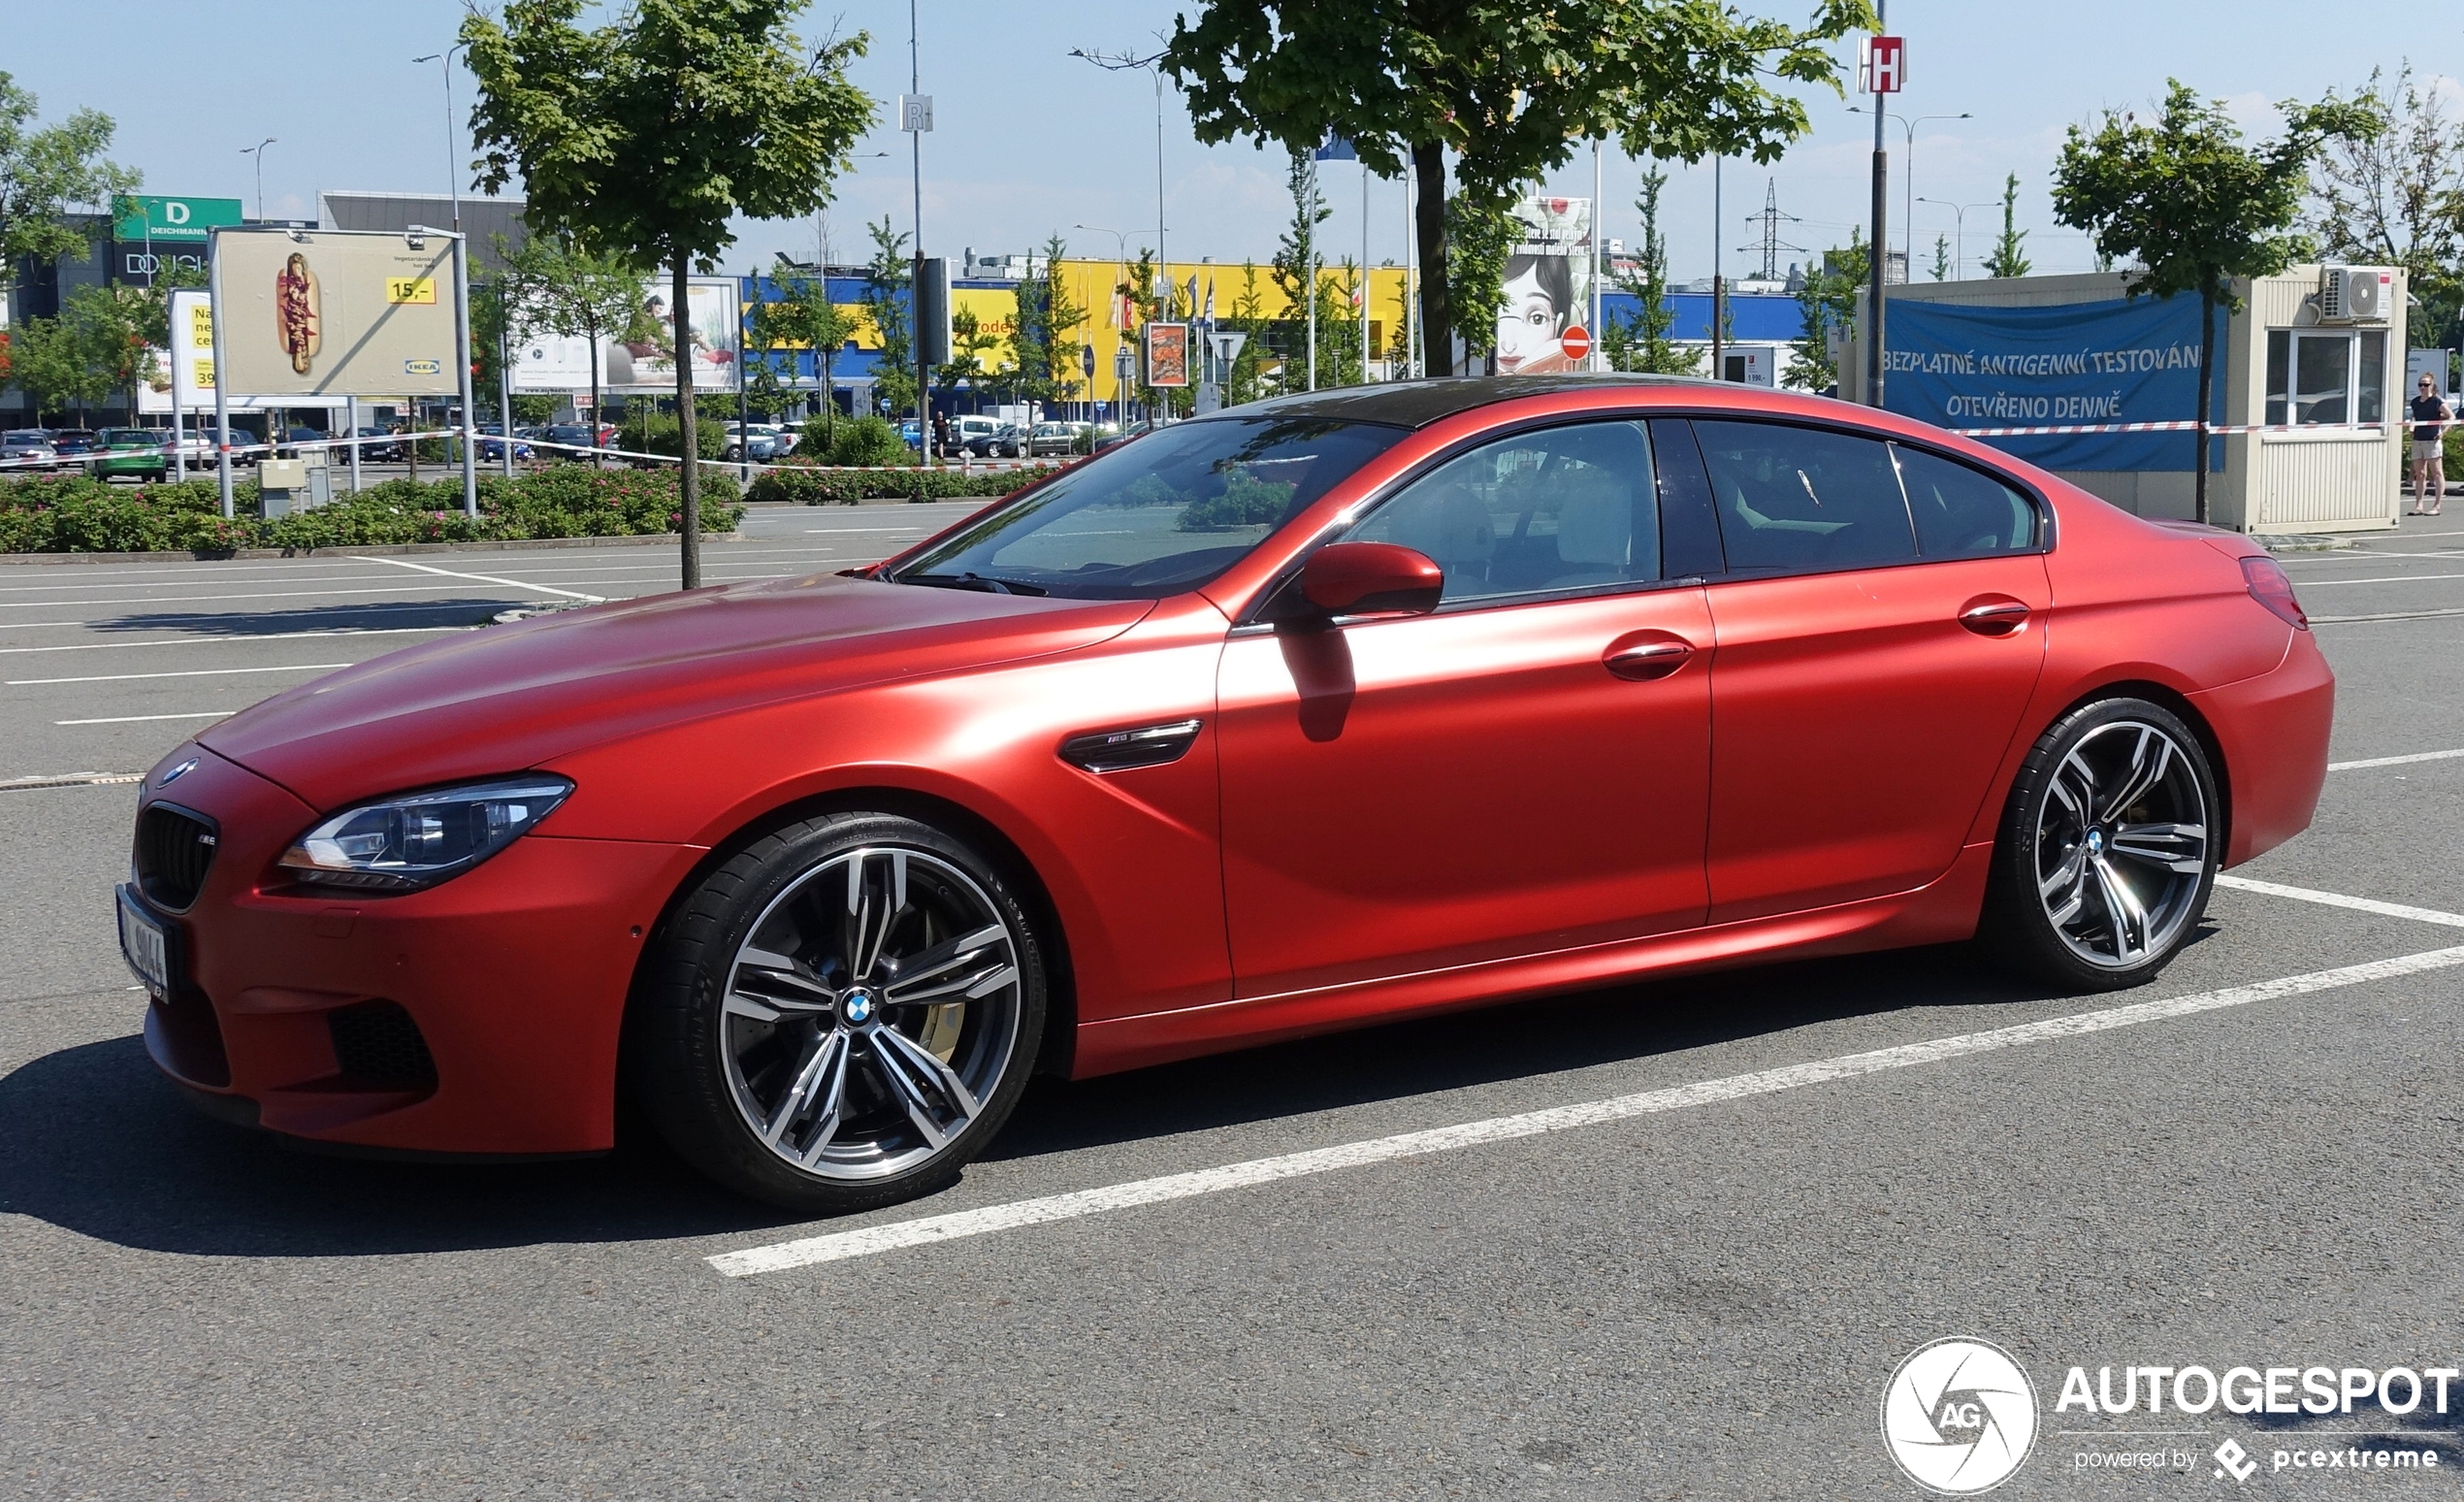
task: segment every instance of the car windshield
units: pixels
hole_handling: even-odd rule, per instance
[[[146,429],[109,429],[100,431],[99,441],[108,445],[148,445],[156,442],[168,435]]]
[[[1094,599],[1155,599],[1199,587],[1224,571],[1283,524],[1406,435],[1407,430],[1380,425],[1288,417],[1205,420],[1166,428],[1086,461],[974,523],[896,571],[899,582]]]

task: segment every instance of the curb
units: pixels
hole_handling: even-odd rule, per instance
[[[678,545],[679,534],[623,536],[300,548],[248,548],[204,553],[169,549],[141,551],[31,553],[0,554],[0,566],[19,566],[156,561],[240,561],[295,558],[475,553],[637,546]],[[741,532],[703,535],[705,544],[747,540]]]

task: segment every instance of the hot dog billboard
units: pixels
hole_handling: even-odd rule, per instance
[[[215,298],[222,316],[222,369],[235,397],[458,395],[451,241],[439,234],[413,238],[396,233],[219,229],[213,239]]]

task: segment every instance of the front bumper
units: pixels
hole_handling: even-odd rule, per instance
[[[199,897],[184,913],[154,912],[177,931],[184,963],[178,987],[151,1003],[146,1036],[156,1064],[225,1115],[247,1116],[270,1130],[335,1144],[413,1152],[533,1155],[600,1151],[612,1146],[617,1042],[635,962],[665,899],[703,853],[697,847],[531,834],[473,870],[428,891],[390,897],[308,892],[280,878],[274,861],[316,814],[280,788],[211,753],[184,746],[165,766],[195,756],[200,765],[164,796],[219,823],[222,842]]]

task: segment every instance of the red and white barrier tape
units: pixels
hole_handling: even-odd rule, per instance
[[[1949,429],[1955,433],[1971,438],[2163,432],[2194,432],[2201,426],[2195,419],[2104,424],[2017,426]],[[2380,422],[2276,424],[2207,424],[2206,431],[2212,435],[2233,435],[2258,433],[2315,433],[2344,431],[2383,431],[2389,427],[2464,427],[2464,418],[2418,420],[2407,417]]]
[[[282,450],[294,453],[345,451],[352,448],[380,448],[422,440],[456,440],[465,436],[457,429],[357,438],[229,445],[234,459]],[[516,437],[511,441],[517,451],[550,449],[580,455],[596,455],[654,463],[679,464],[677,456]],[[823,466],[737,460],[703,460],[704,468],[726,467],[832,473],[915,472],[926,466]],[[112,451],[21,460],[0,460],[0,470],[59,471],[84,468],[116,457]],[[996,473],[1068,462],[1083,454],[1033,459],[965,461],[956,467],[960,473]],[[209,471],[217,467],[217,450],[211,444],[180,445],[192,468]],[[500,449],[505,441],[496,434],[472,435],[480,450]],[[117,450],[118,457],[154,452],[169,453],[173,445],[166,443],[161,450]]]

